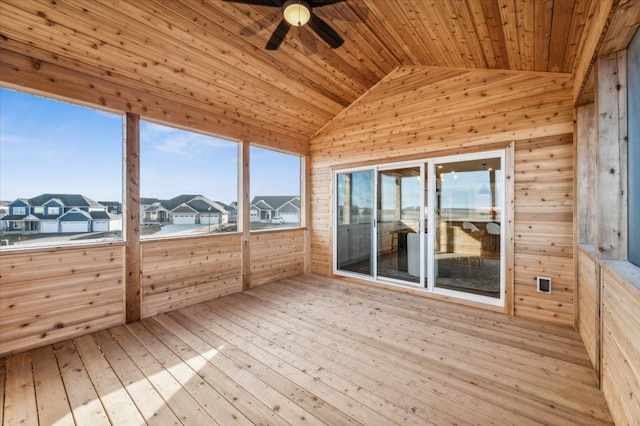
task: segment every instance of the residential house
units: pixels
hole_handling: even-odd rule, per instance
[[[32,198],[20,198],[8,204],[8,214],[2,218],[6,231],[13,232],[64,233],[89,232],[104,232],[122,229],[121,220],[121,215],[109,213],[107,207],[83,195],[77,194],[43,194]]]
[[[107,208],[107,212],[114,214],[118,214],[118,215],[122,214],[122,203],[115,201],[98,201],[98,203],[106,207]]]
[[[183,194],[167,200],[162,200],[154,198],[141,198],[141,204],[144,208],[141,218],[142,223],[154,223],[193,224],[217,225],[236,221],[237,213],[235,209],[223,203],[211,200],[201,195],[193,195]]]
[[[299,196],[256,196],[252,201],[250,207],[250,218],[251,222],[270,222],[273,218],[280,217],[286,223],[294,224],[295,223],[300,223],[301,213]]]
[[[6,226],[5,222],[3,219],[8,213],[8,207],[7,202],[0,201],[0,232],[5,230],[5,226]]]

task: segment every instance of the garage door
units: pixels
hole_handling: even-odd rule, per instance
[[[173,218],[173,223],[176,224],[195,224],[195,216],[187,215],[174,215]]]
[[[108,231],[109,229],[109,222],[107,221],[93,221],[93,231],[96,232]]]
[[[285,223],[291,224],[298,223],[299,221],[297,214],[293,213],[282,213],[284,214],[280,214],[280,217],[284,218]]]
[[[40,232],[45,233],[57,233],[58,231],[58,222],[56,221],[44,221],[40,223]]]
[[[61,232],[65,233],[78,232],[88,232],[88,221],[78,222],[74,221],[71,221],[67,222],[62,222],[61,227]]]

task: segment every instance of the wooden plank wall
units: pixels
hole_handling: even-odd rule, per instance
[[[578,328],[590,359],[596,371],[599,371],[600,343],[600,283],[598,271],[598,265],[592,253],[590,253],[579,247],[578,255]]]
[[[301,229],[296,230],[255,232],[251,234],[251,253],[250,286],[254,287],[304,273],[305,253],[305,230]]]
[[[0,259],[0,356],[61,341],[125,322],[124,246],[105,246],[44,249],[15,252],[1,252]],[[229,294],[242,291],[241,233],[205,237],[147,240],[141,242],[142,317],[147,317]],[[268,231],[251,234],[251,285],[256,286],[304,273],[305,245],[304,228],[284,231]]]
[[[601,385],[611,411],[615,424],[637,424],[640,419],[640,365],[640,289],[630,284],[629,279],[620,276],[605,262],[602,266],[602,380]],[[616,270],[629,267],[625,262],[612,262],[617,264]],[[640,283],[640,277],[636,274],[635,281]]]
[[[54,248],[14,252],[4,252],[0,254],[0,355],[44,345],[125,323],[124,300],[124,246],[118,245],[97,247]]]
[[[633,425],[640,424],[640,320],[640,268],[628,261],[628,239],[627,214],[631,212],[627,204],[627,185],[631,184],[627,174],[627,117],[627,69],[625,48],[640,22],[638,13],[631,13],[640,9],[640,3],[621,1],[617,7],[597,56],[592,72],[593,103],[578,107],[576,113],[577,154],[576,177],[581,199],[577,211],[578,231],[575,242],[578,248],[578,328],[598,375],[599,381],[616,424]]]
[[[573,206],[573,136],[571,134],[516,142],[515,155],[515,315],[555,322],[570,326],[574,326],[574,313]],[[536,276],[552,277],[552,294],[537,293],[536,284]]]
[[[596,178],[595,167],[585,166],[576,166],[576,202],[577,232],[576,239],[578,243],[594,245],[595,239],[595,220],[597,207],[595,203],[596,197]],[[594,102],[576,107],[576,163],[580,165],[591,165],[596,164],[596,158],[597,142],[596,115]]]
[[[144,318],[232,293],[242,291],[241,268],[241,234],[234,234],[162,240],[149,240],[141,242],[142,316]]]
[[[572,258],[573,158],[573,110],[571,76],[562,74],[515,73],[487,70],[468,70],[419,67],[415,68],[399,68],[321,130],[311,141],[312,179],[311,210],[311,271],[325,275],[332,274],[332,168],[471,152],[504,147],[515,140],[516,208],[515,227],[516,233],[515,314],[573,326],[573,276]],[[534,274],[541,271],[554,275],[554,292],[550,295],[536,294]],[[556,253],[562,256],[548,263]]]

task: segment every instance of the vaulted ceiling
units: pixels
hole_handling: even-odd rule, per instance
[[[340,48],[332,49],[305,27],[292,29],[277,52],[263,48],[281,17],[280,9],[215,0],[148,0],[128,1],[106,0],[52,0],[46,1],[0,0],[0,79],[6,87],[24,86],[78,100],[185,125],[196,119],[210,123],[209,131],[234,138],[296,140],[307,143],[311,136],[390,73],[402,66],[426,66],[499,69],[531,72],[571,73],[598,0],[348,0],[313,10],[346,40]]]

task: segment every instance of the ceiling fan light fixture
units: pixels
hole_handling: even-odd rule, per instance
[[[309,22],[311,15],[311,7],[308,1],[302,0],[288,0],[283,4],[282,8],[283,12],[283,16],[286,22],[293,26],[302,26]]]

